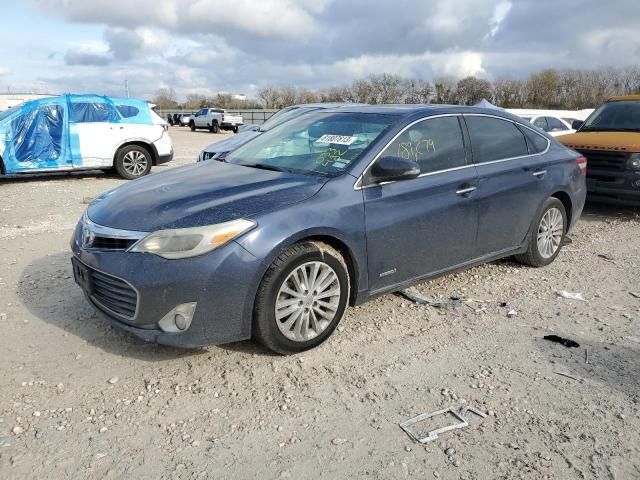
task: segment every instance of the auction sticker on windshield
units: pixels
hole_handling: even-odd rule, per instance
[[[324,143],[342,145],[350,145],[358,139],[352,136],[330,135],[326,134],[316,140],[316,143]]]

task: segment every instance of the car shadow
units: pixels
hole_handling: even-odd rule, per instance
[[[617,343],[590,341],[578,335],[560,333],[560,335],[568,337],[581,345],[577,348],[568,348],[562,345],[544,339],[544,333],[534,340],[534,344],[552,364],[553,378],[562,379],[568,382],[575,382],[577,388],[589,389],[591,385],[599,385],[606,391],[613,388],[627,396],[635,402],[640,402],[640,377],[638,373],[640,369],[640,344],[636,344],[630,340],[622,339]]]
[[[640,222],[640,208],[636,207],[619,205],[610,203],[605,203],[590,201],[586,202],[580,221],[589,222],[596,222],[616,219],[625,221]]]
[[[98,178],[103,179],[120,178],[114,170],[103,171],[101,170],[85,170],[83,171],[65,171],[25,174],[16,174],[0,176],[0,185],[12,183],[26,183],[35,181],[69,179],[77,179]]]
[[[74,281],[70,260],[71,253],[59,253],[35,260],[23,270],[17,286],[17,294],[23,304],[31,314],[69,334],[76,335],[91,345],[113,354],[131,357],[146,361],[161,361],[204,354],[208,351],[204,348],[196,349],[183,349],[149,343],[113,326],[106,317],[89,302]]]

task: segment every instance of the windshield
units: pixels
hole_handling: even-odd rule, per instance
[[[294,106],[292,107],[288,107],[277,112],[268,119],[261,125],[259,130],[264,132],[273,128],[281,124],[298,117],[304,114],[318,109],[317,108],[299,107]]]
[[[580,131],[640,131],[640,101],[614,101],[605,103],[598,108],[593,114],[588,117]]]
[[[225,162],[280,171],[308,174],[335,176],[340,174],[359,158],[365,149],[380,136],[383,131],[397,118],[393,115],[353,113],[335,113],[313,112],[280,125],[235,150],[226,157]]]

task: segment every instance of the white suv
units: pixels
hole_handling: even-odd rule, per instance
[[[173,156],[172,142],[169,136],[167,123],[155,113],[147,102],[139,100],[105,97],[94,95],[65,95],[30,101],[0,114],[0,168],[2,174],[12,174],[75,170],[109,169],[114,168],[122,178],[133,179],[148,174],[152,166],[170,161]]]

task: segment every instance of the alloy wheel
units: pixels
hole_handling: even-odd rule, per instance
[[[137,150],[133,150],[126,153],[123,159],[123,167],[130,175],[135,176],[139,176],[145,172],[148,166],[148,160],[146,156],[141,152]]]
[[[542,217],[539,226],[537,234],[537,244],[538,250],[541,256],[546,259],[551,258],[557,251],[561,244],[564,231],[564,221],[562,212],[557,208],[553,207],[546,211]]]
[[[286,277],[277,294],[275,305],[275,315],[276,323],[281,333],[290,340],[297,342],[303,342],[313,339],[326,330],[336,317],[341,297],[340,281],[337,274],[328,264],[318,261],[304,263],[297,267]]]

